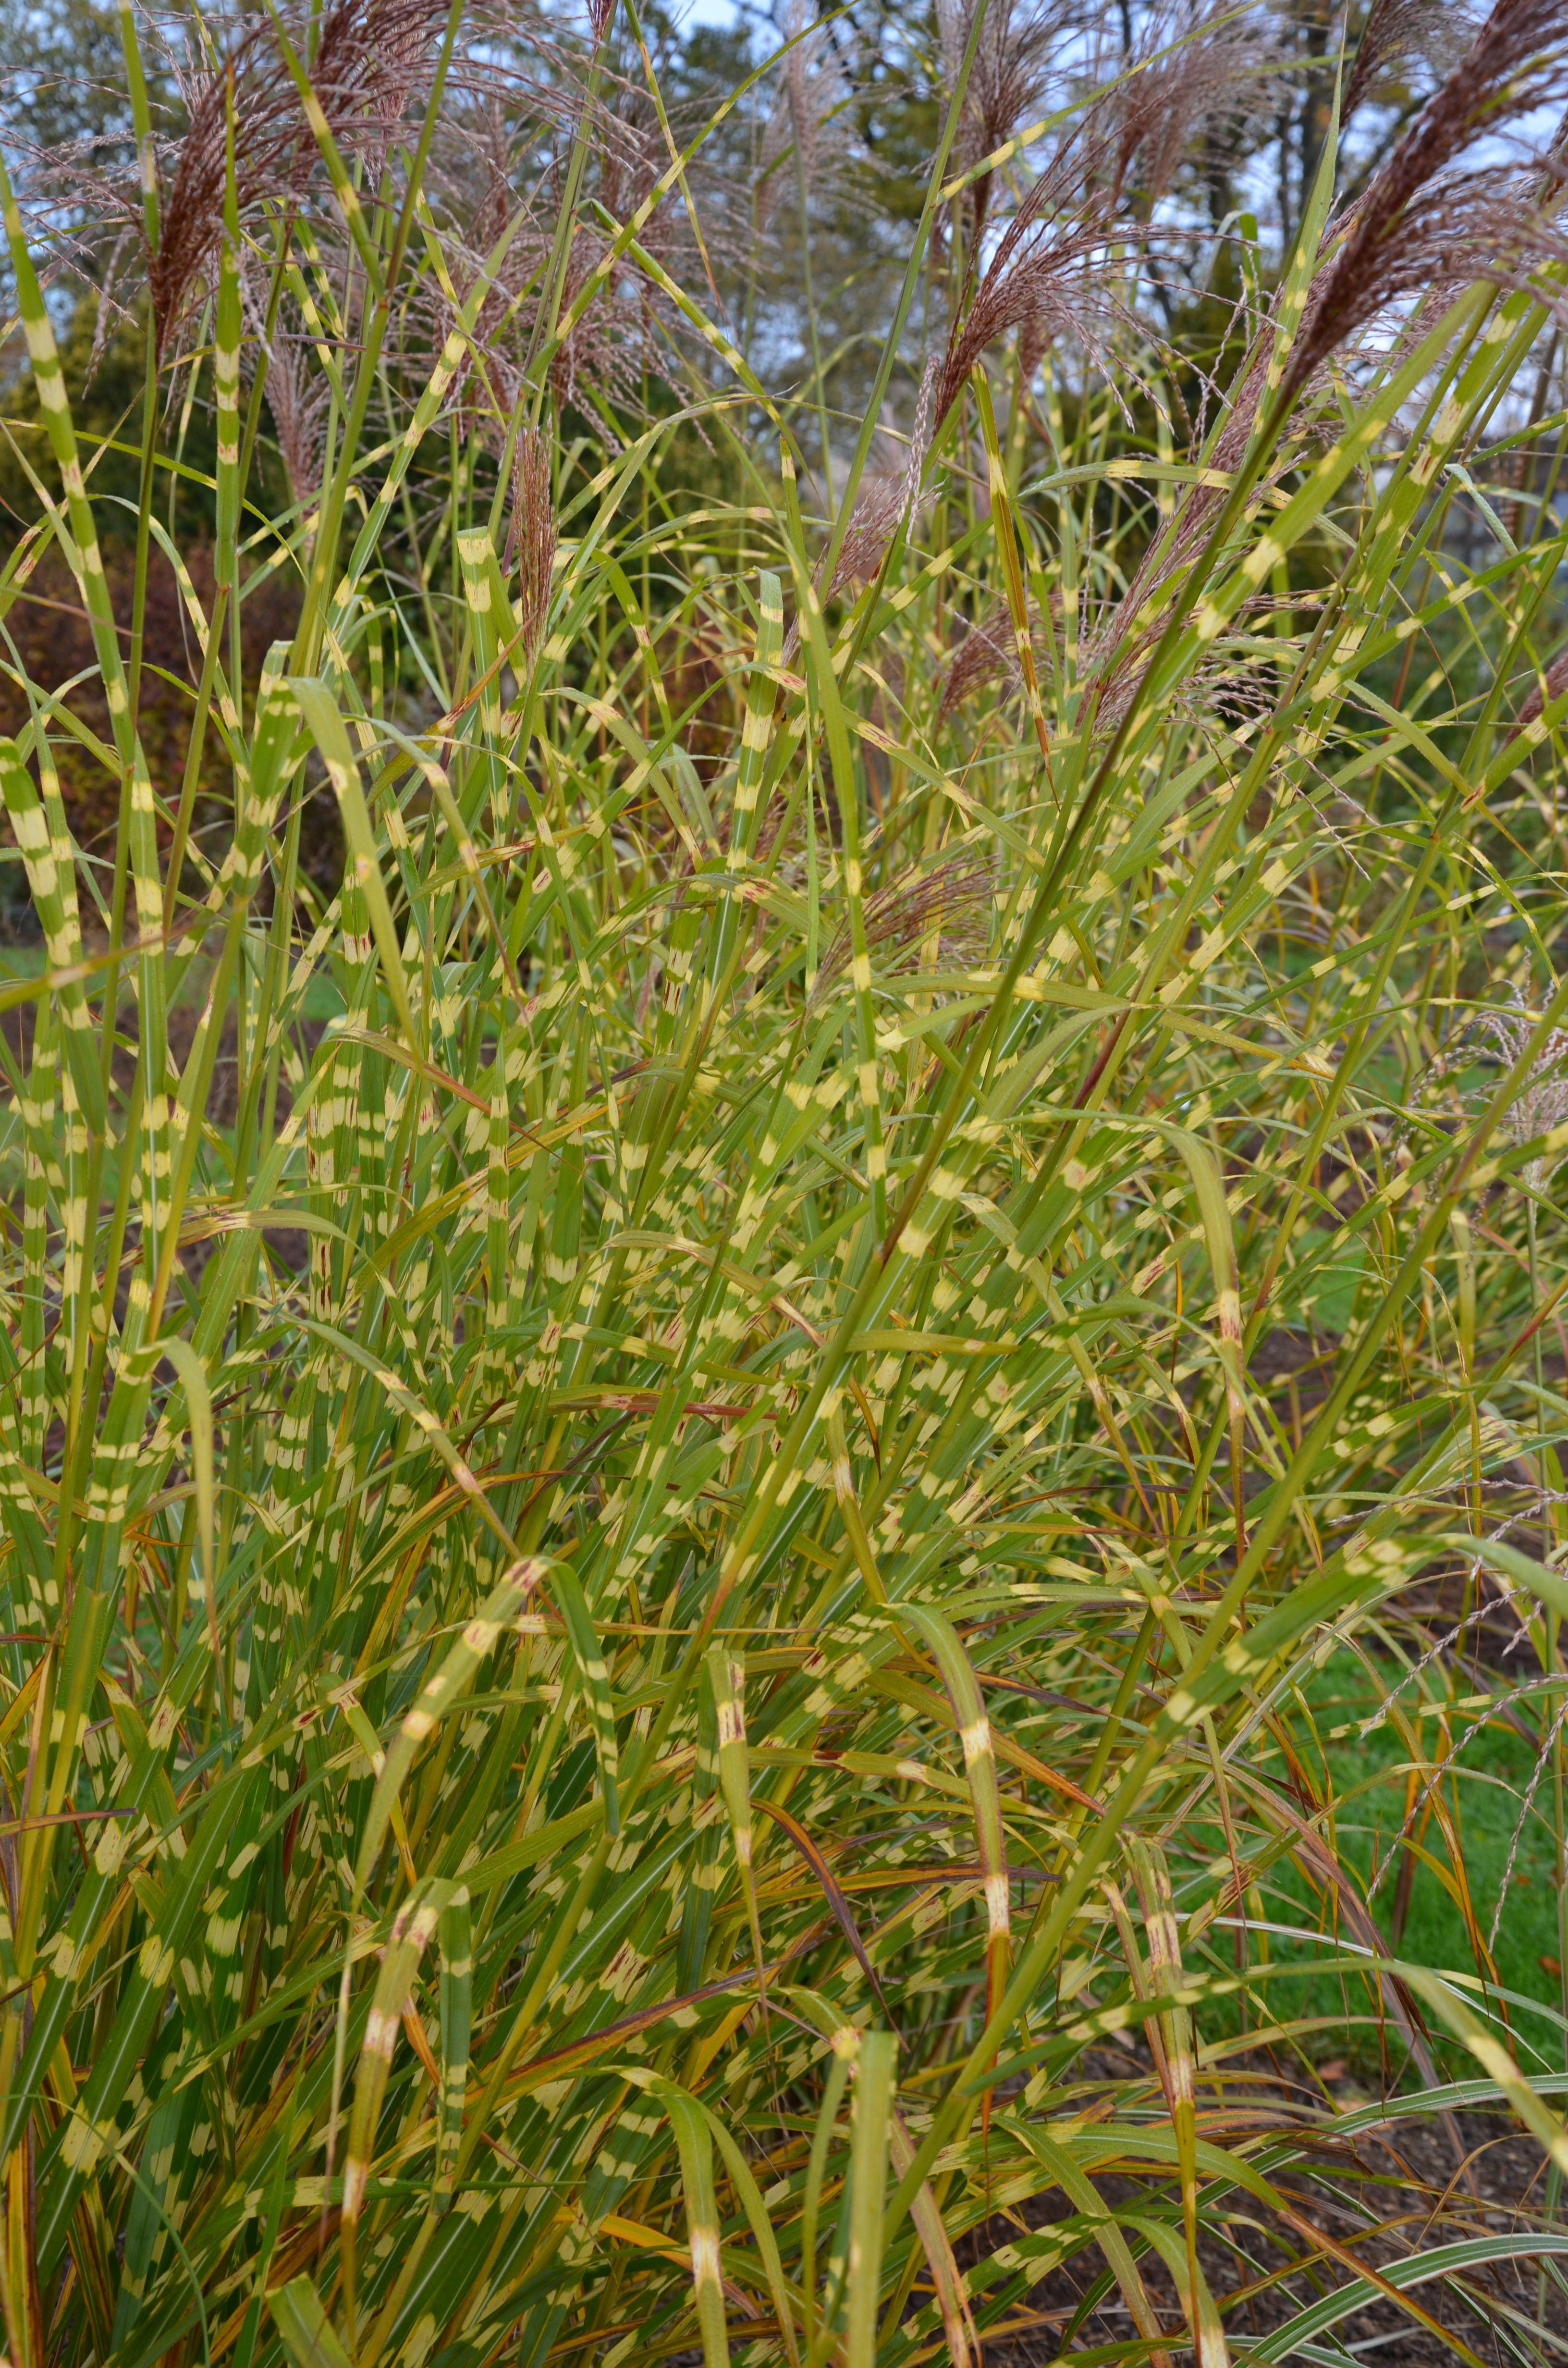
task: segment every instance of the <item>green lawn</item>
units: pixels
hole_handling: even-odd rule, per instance
[[[1333,1813],[1319,1829],[1363,1891],[1382,1870],[1369,1907],[1392,1955],[1425,1967],[1473,1976],[1481,1973],[1454,1875],[1451,1843],[1462,1860],[1470,1900],[1483,1941],[1491,1934],[1500,1886],[1507,1873],[1507,1897],[1494,1946],[1497,1980],[1522,2062],[1540,2069],[1561,2069],[1562,2052],[1553,1777],[1551,1761],[1537,1778],[1538,1751],[1504,1720],[1496,1702],[1524,1689],[1519,1707],[1528,1723],[1551,1729],[1553,1699],[1539,1685],[1539,1665],[1528,1643],[1475,1683],[1462,1667],[1451,1670],[1447,1694],[1437,1665],[1394,1691],[1401,1673],[1391,1658],[1378,1663],[1378,1679],[1408,1725],[1403,1736],[1391,1714],[1363,1733],[1381,1699],[1373,1676],[1355,1653],[1339,1652],[1297,1700],[1289,1729],[1301,1774],[1318,1798],[1333,1798]],[[1311,2037],[1309,2053],[1364,2065],[1377,2055],[1365,1990],[1335,1974],[1299,1986],[1275,1983],[1277,2012],[1312,2018],[1357,2017],[1367,2026],[1344,2044],[1331,2028]],[[1268,1921],[1312,1926],[1334,1937],[1334,1903],[1288,1861],[1268,1871],[1259,1888]],[[1406,1816],[1407,1771],[1416,1759],[1443,1768],[1426,1822],[1416,1811],[1415,1866],[1397,1947],[1392,1940],[1402,1852],[1389,1853]],[[1290,1789],[1284,1749],[1274,1742],[1262,1745],[1250,1764],[1283,1791]],[[1256,1941],[1278,1960],[1308,1959],[1321,1947],[1275,1933]],[[1234,2030],[1219,2000],[1199,2016],[1206,2039]],[[1338,1937],[1354,1941],[1355,1926],[1342,1915]]]

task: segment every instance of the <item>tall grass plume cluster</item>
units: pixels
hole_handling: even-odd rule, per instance
[[[1296,196],[1271,223],[1242,165],[1298,63],[1266,7],[1159,7],[1103,28],[1024,0],[948,0],[903,32],[919,175],[868,164],[861,23],[795,12],[777,52],[706,86],[630,0],[595,0],[587,24],[430,0],[139,16],[126,0],[116,125],[87,139],[6,142],[8,537],[0,578],[6,911],[21,915],[0,986],[0,2300],[9,2368],[611,2368],[660,2360],[846,2368],[998,2361],[1340,2362],[1368,2307],[1464,2357],[1545,2362],[1564,2349],[1568,1908],[1564,815],[1568,28],[1557,0],[1506,0],[1459,27],[1392,0],[1325,26]],[[1472,2132],[1524,2125],[1540,2167],[1494,2210]],[[131,354],[130,409],[85,425],[104,356]],[[46,609],[91,660],[49,674]],[[844,209],[863,221],[864,278],[842,281]]]

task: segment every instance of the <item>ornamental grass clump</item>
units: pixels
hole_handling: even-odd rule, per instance
[[[92,675],[45,682],[6,659],[22,727],[0,747],[8,862],[39,937],[6,963],[0,1313],[0,2302],[10,2368],[482,2368],[669,2359],[851,2368],[994,2359],[1328,2361],[1404,2323],[1471,2359],[1562,2350],[1564,1900],[1564,1039],[1561,176],[1553,151],[1514,164],[1517,198],[1447,233],[1474,139],[1534,129],[1563,71],[1560,11],[1503,0],[1370,175],[1351,170],[1415,12],[1353,38],[1298,220],[1206,211],[1217,150],[1291,65],[1265,17],[1162,9],[1100,57],[1059,14],[944,7],[930,40],[936,145],[917,211],[889,211],[863,338],[790,372],[767,240],[827,241],[823,157],[872,193],[851,31],[835,20],[699,108],[630,5],[588,25],[376,0],[366,7],[123,25],[134,182],[17,151],[0,187],[31,411],[6,431],[32,499],[0,566],[0,622],[63,568],[92,632]],[[110,436],[79,433],[40,269],[67,253],[143,340],[142,403]],[[172,779],[147,754],[149,583],[167,570],[189,622],[189,753]],[[95,837],[61,786],[62,746],[108,780],[119,829]],[[294,625],[251,669],[240,624],[265,595]],[[1499,2209],[1489,2152],[1522,2123],[1529,2161]],[[136,505],[96,491],[97,462],[132,442]]]

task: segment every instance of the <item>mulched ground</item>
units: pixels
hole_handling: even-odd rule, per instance
[[[1547,2167],[1542,2149],[1510,2116],[1490,2112],[1399,2123],[1384,2130],[1335,2139],[1323,2092],[1281,2086],[1275,2066],[1244,2067],[1224,2122],[1199,2114],[1220,2144],[1306,2113],[1318,2124],[1309,2161],[1275,2176],[1289,2219],[1236,2190],[1228,2224],[1234,2243],[1211,2236],[1199,2240],[1200,2262],[1238,2357],[1257,2342],[1267,2355],[1267,2338],[1318,2295],[1409,2255],[1496,2233],[1535,2232],[1549,2221]],[[1407,2297],[1433,2324],[1424,2325],[1394,2297],[1380,2295],[1314,2340],[1312,2357],[1366,2359],[1383,2368],[1434,2368],[1467,2354],[1489,2364],[1568,2351],[1568,2294],[1532,2259],[1479,2265],[1456,2279],[1420,2284]],[[1088,2354],[1138,2340],[1133,2321],[1115,2287],[1085,2315],[1083,2301],[1104,2264],[1086,2253],[1035,2287],[1028,2309],[985,2342],[987,2368],[1041,2368],[1062,2354]],[[1152,2300],[1179,2352],[1191,2356],[1173,2281],[1147,2253],[1139,2263]],[[1342,2112],[1375,2100],[1348,2078],[1330,2077],[1326,2089]],[[960,2248],[965,2260],[1007,2240],[1007,2224],[999,2219]],[[1047,2197],[1021,2215],[1034,2227],[1067,2214],[1065,2200]],[[1133,2203],[1135,2181],[1100,2181],[1108,2202]],[[1312,2253],[1313,2230],[1327,2241],[1310,2268],[1291,2269]],[[1106,2060],[1103,2070],[1125,2078],[1126,2065]]]

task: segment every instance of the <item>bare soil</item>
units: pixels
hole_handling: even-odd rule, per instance
[[[1237,2187],[1231,2200],[1226,2234],[1200,2237],[1199,2264],[1221,2311],[1233,2353],[1242,2357],[1317,2297],[1417,2253],[1498,2233],[1534,2233],[1549,2223],[1548,2166],[1542,2149],[1508,2114],[1486,2112],[1399,2121],[1385,2130],[1335,2137],[1334,2113],[1374,2101],[1331,2064],[1321,2086],[1281,2081],[1275,2066],[1237,2066],[1218,2102],[1211,2094],[1199,2108],[1199,2133],[1233,2147],[1289,2123],[1311,2133],[1309,2159],[1275,2175],[1276,2210]],[[1398,2298],[1390,2291],[1364,2303],[1313,2341],[1318,2359],[1335,2352],[1390,2368],[1432,2368],[1467,2354],[1498,2367],[1521,2356],[1520,2336],[1540,2325],[1556,2340],[1531,2349],[1560,2350],[1568,2337],[1568,2294],[1533,2257],[1480,2265],[1447,2281],[1430,2280]],[[1091,2249],[1040,2282],[1023,2306],[985,2340],[989,2368],[1041,2368],[1058,2358],[1139,2341],[1133,2319],[1115,2285],[1085,2309],[1105,2264]],[[1174,2280],[1149,2252],[1139,2263],[1152,2302],[1177,2352],[1192,2356]],[[960,2260],[971,2262],[1017,2234],[1017,2222],[998,2217],[964,2242]],[[1071,2206],[1060,2195],[1043,2198],[1019,2215],[1033,2228],[1067,2215]],[[1098,2182],[1108,2203],[1136,2205],[1138,2181],[1117,2178]],[[1106,2060],[1104,2072],[1125,2079],[1127,2064]]]

